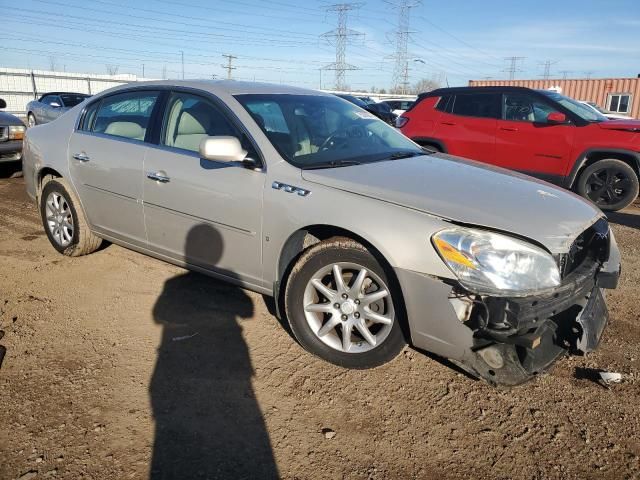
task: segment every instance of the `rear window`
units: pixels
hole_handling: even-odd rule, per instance
[[[500,117],[500,107],[501,95],[494,93],[471,93],[467,94],[459,94],[455,96],[453,106],[449,108],[453,114],[472,117],[483,118],[489,118],[496,119]]]
[[[108,135],[138,140],[144,140],[154,106],[158,97],[158,92],[139,91],[111,95],[103,99],[95,114],[90,107],[89,113],[93,114],[91,131]]]
[[[89,95],[77,94],[61,94],[60,97],[66,107],[73,107],[79,104],[86,99]]]

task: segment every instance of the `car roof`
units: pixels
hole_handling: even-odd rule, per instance
[[[519,92],[532,92],[536,90],[525,87],[515,86],[501,86],[485,86],[463,87],[458,87],[440,88],[419,95],[422,97],[432,97],[464,93],[475,93],[486,92],[486,93],[510,91]]]
[[[332,95],[315,90],[278,84],[229,80],[159,80],[157,81],[140,82],[130,83],[113,88],[108,91],[112,93],[121,89],[147,87],[178,87],[200,89],[217,95],[224,94],[228,95],[251,94],[286,94],[317,95],[330,96]]]
[[[79,95],[90,96],[90,94],[75,92],[46,92],[40,94],[40,98],[41,98],[48,95]]]

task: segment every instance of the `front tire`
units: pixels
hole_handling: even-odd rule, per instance
[[[100,247],[102,240],[92,233],[81,209],[78,198],[69,187],[64,179],[49,177],[44,186],[40,198],[40,211],[44,229],[51,244],[58,252],[68,256],[81,256],[91,253]]]
[[[312,353],[334,364],[348,368],[362,369],[375,367],[394,359],[406,344],[402,330],[403,309],[399,292],[374,256],[362,245],[348,238],[336,237],[313,245],[302,255],[293,268],[286,285],[284,302],[287,316],[292,332],[303,347]]]
[[[616,211],[624,208],[634,202],[638,195],[640,186],[638,176],[632,167],[619,159],[605,159],[596,162],[586,168],[579,177],[576,191],[582,196],[590,200],[604,211]]]
[[[35,117],[33,113],[29,113],[27,119],[28,126],[29,128],[33,127],[37,125],[37,122]]]

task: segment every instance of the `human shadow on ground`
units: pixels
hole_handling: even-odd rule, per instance
[[[153,310],[154,321],[164,329],[150,386],[150,397],[155,423],[155,436],[150,474],[152,480],[180,479],[249,478],[271,479],[279,477],[265,423],[252,388],[253,370],[247,346],[242,336],[241,320],[251,318],[254,313],[253,301],[243,290],[197,273],[187,272],[167,280]],[[200,224],[189,232],[185,247],[185,258],[196,258],[215,266],[222,254],[223,242],[220,233],[209,224]]]

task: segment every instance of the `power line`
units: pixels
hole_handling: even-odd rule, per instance
[[[410,24],[410,10],[421,4],[421,0],[400,0],[396,2],[387,1],[393,8],[398,9],[398,22],[396,30],[393,32],[395,36],[395,54],[391,57],[395,59],[395,64],[392,82],[393,88],[403,94],[408,91],[409,83],[409,69],[408,46],[410,32],[409,28]]]
[[[232,62],[233,60],[238,58],[239,57],[229,54],[225,54],[221,55],[226,58],[227,58],[228,62],[227,65],[220,65],[227,70],[227,79],[231,80],[232,78],[232,71],[236,69],[237,67],[232,67]]]
[[[347,28],[347,18],[350,11],[360,8],[363,5],[359,3],[342,3],[330,5],[326,9],[327,12],[335,12],[337,15],[337,28],[321,35],[330,43],[332,38],[335,45],[335,62],[324,66],[325,70],[335,70],[335,90],[342,90],[346,89],[345,78],[345,72],[348,70],[357,70],[356,66],[346,63],[346,48],[350,39],[364,36],[361,32],[353,30]]]
[[[511,57],[505,57],[505,60],[509,63],[507,67],[503,71],[508,72],[510,80],[514,80],[517,72],[521,72],[522,70],[519,65],[526,57],[513,56]]]

